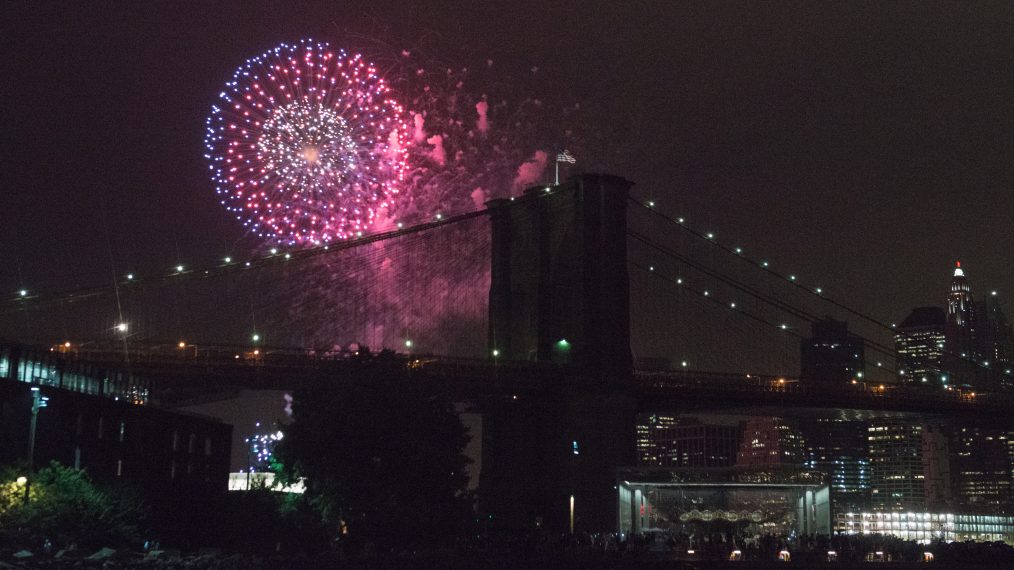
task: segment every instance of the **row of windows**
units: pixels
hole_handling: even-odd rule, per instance
[[[103,395],[119,400],[126,400],[136,404],[146,404],[150,396],[150,387],[147,382],[133,377],[123,372],[115,372],[107,373],[87,364],[75,363],[76,370],[60,370],[55,359],[47,355],[40,358],[21,358],[17,360],[16,370],[12,370],[12,361],[10,347],[2,347],[0,354],[0,378],[12,378],[21,382],[61,388],[92,395]]]
[[[126,442],[128,433],[126,420],[108,422],[105,417],[99,415],[96,426],[96,439],[101,440],[109,439],[109,435],[119,442]],[[186,437],[186,454],[197,454],[199,442],[205,456],[211,456],[213,449],[212,437],[208,436],[201,438],[195,433],[189,433]],[[180,452],[183,436],[178,430],[174,430],[171,439],[171,448],[173,452]],[[76,436],[81,437],[85,431],[85,419],[83,414],[78,414],[76,424]],[[109,428],[111,423],[114,430],[112,434],[109,434]]]

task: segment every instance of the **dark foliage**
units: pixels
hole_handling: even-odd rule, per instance
[[[364,363],[355,380],[337,380],[296,393],[293,404],[293,422],[287,428],[277,454],[289,477],[306,477],[307,495],[334,537],[355,544],[434,546],[454,538],[471,517],[472,496],[466,492],[468,459],[462,454],[469,436],[451,402],[425,384],[412,380],[396,365],[376,360]]]

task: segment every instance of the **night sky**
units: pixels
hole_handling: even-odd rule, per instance
[[[109,283],[112,270],[163,271],[180,260],[193,265],[254,247],[238,223],[220,208],[203,159],[203,122],[223,82],[242,61],[280,43],[310,36],[340,48],[359,36],[376,36],[397,48],[434,45],[444,60],[491,58],[508,79],[537,67],[539,86],[607,111],[586,120],[601,138],[624,148],[607,164],[580,164],[585,171],[608,170],[637,182],[635,194],[658,201],[659,207],[820,286],[840,300],[887,321],[900,321],[912,306],[942,304],[954,260],[960,259],[977,294],[993,289],[1014,296],[1014,231],[1014,8],[1008,3],[894,2],[890,3],[738,2],[673,6],[671,2],[440,2],[224,2],[7,2],[0,7],[2,100],[0,243],[0,291],[12,298],[20,288],[48,292]],[[723,335],[711,334],[706,343],[690,341],[676,354],[647,340],[641,356],[658,351],[722,366],[708,347]],[[690,323],[658,316],[646,326],[635,316],[635,338],[652,337],[671,322],[684,329]],[[0,335],[19,336],[20,316],[0,312]]]

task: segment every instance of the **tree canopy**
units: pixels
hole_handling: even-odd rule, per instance
[[[466,490],[468,460],[462,452],[470,437],[451,402],[434,390],[407,377],[394,366],[366,363],[354,380],[334,380],[294,393],[291,424],[284,429],[284,438],[277,450],[277,456],[289,477],[305,477],[308,498],[315,504],[325,522],[341,539],[382,544],[434,544],[453,537],[470,518],[472,497]]]

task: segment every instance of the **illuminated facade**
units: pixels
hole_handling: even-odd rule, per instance
[[[868,443],[872,473],[871,484],[871,505],[874,510],[882,511],[903,510],[924,510],[925,500],[921,455],[921,442],[922,426],[896,421],[876,421],[868,427]]]
[[[820,418],[802,422],[801,427],[805,445],[806,467],[826,474],[832,493],[832,504],[835,512],[859,511],[868,510],[871,479],[871,471],[867,441],[867,426],[864,422],[843,420],[839,418]]]
[[[950,505],[952,494],[948,439],[942,430],[934,426],[929,426],[904,418],[872,419],[868,428],[868,438],[870,465],[872,471],[870,496],[872,511],[923,511],[929,508],[944,508]]]
[[[785,418],[773,417],[757,417],[744,422],[740,447],[735,465],[747,467],[779,465],[802,466],[805,459],[803,441],[796,423]]]
[[[1008,451],[1010,444],[1007,430],[993,429],[967,426],[954,430],[955,489],[962,511],[983,514],[1012,514],[1012,498],[1011,463]]]
[[[668,453],[666,442],[671,438],[670,433],[679,423],[679,417],[671,415],[652,414],[639,418],[636,426],[638,462],[643,465],[663,465]]]
[[[867,534],[891,535],[906,540],[929,542],[939,540],[950,541],[1002,541],[1010,544],[1014,543],[1014,517],[1007,516],[919,512],[858,512],[854,513],[836,513],[834,521],[834,532],[848,535]]]
[[[896,329],[895,344],[898,357],[898,371],[902,383],[930,386],[946,386],[949,380],[948,375],[944,368],[943,359],[946,343],[947,316],[943,309],[936,307],[920,307],[913,310]]]

